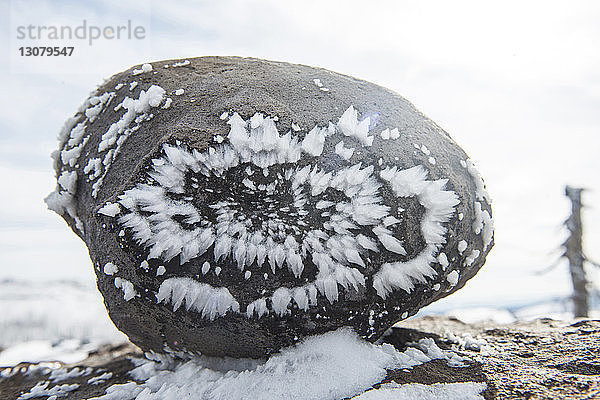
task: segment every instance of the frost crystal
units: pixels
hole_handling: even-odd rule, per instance
[[[465,161],[461,160],[461,164],[471,175],[474,181],[476,189],[476,199],[474,202],[475,219],[472,224],[472,228],[475,234],[481,234],[483,245],[483,251],[487,250],[492,241],[494,228],[492,218],[487,210],[483,210],[481,202],[484,201],[491,205],[491,199],[486,189],[484,181],[479,172],[476,168],[474,163],[470,158]]]
[[[110,262],[108,263],[106,263],[103,269],[103,272],[107,275],[113,275],[119,271],[118,267],[114,264]]]
[[[115,286],[123,291],[123,296],[126,302],[127,301],[128,301],[135,297],[137,294],[136,290],[134,289],[133,284],[129,281],[125,279],[118,277],[116,277],[114,281]]]
[[[340,118],[337,125],[344,135],[356,138],[363,146],[371,146],[375,136],[368,136],[370,122],[370,118],[368,117],[359,122],[357,111],[351,105],[343,114]]]
[[[188,308],[213,318],[228,311],[243,312],[249,317],[259,317],[271,313],[286,315],[292,303],[305,310],[316,304],[318,293],[334,304],[338,299],[340,290],[358,290],[366,285],[365,277],[359,268],[365,267],[371,254],[383,252],[398,256],[407,255],[401,239],[396,237],[396,226],[404,222],[390,214],[392,208],[384,203],[381,191],[387,185],[397,197],[415,197],[425,209],[420,228],[427,245],[418,256],[407,262],[386,262],[374,277],[373,285],[383,299],[396,288],[410,293],[415,284],[436,274],[432,267],[440,247],[445,243],[446,224],[459,201],[455,193],[444,189],[447,180],[427,180],[428,171],[421,166],[403,170],[389,166],[376,173],[374,165],[350,164],[328,171],[315,164],[306,164],[322,154],[325,145],[330,139],[345,162],[355,150],[345,148],[340,138],[346,136],[363,146],[370,146],[375,136],[369,136],[369,118],[358,121],[357,111],[351,105],[335,124],[329,123],[327,127],[315,126],[301,137],[289,132],[281,135],[275,124],[275,119],[258,113],[245,120],[236,113],[221,115],[230,127],[226,140],[200,152],[179,144],[165,144],[148,173],[149,180],[125,191],[117,200],[122,208],[117,222],[132,233],[133,239],[149,251],[148,257],[168,262],[175,259],[182,265],[197,257],[211,258],[217,265],[225,259],[232,261],[239,271],[239,279],[249,279],[257,269],[259,276],[286,268],[301,281],[307,262],[317,267],[316,277],[296,287],[280,288],[241,307],[225,288],[216,288],[187,279],[182,281],[168,278],[161,289],[160,301],[170,301],[178,308],[185,293],[195,293],[202,299],[197,305],[191,297],[187,301]],[[229,304],[208,313],[203,309],[212,296],[219,296],[219,304]],[[190,186],[202,194],[202,204],[195,203],[192,197],[182,197]],[[210,264],[207,259],[200,270],[204,276],[210,271]],[[221,266],[213,271],[219,276]]]
[[[414,258],[405,262],[384,263],[374,277],[373,285],[379,295],[384,298],[395,289],[400,289],[410,292],[414,287],[414,282],[425,282],[426,278],[434,276],[436,272],[430,265],[436,261],[436,255],[440,248],[446,241],[446,229],[442,224],[448,221],[454,212],[455,206],[460,203],[458,196],[454,192],[444,190],[447,180],[443,179],[434,181],[426,181],[427,171],[421,166],[417,166],[404,170],[399,170],[395,167],[383,169],[380,174],[383,179],[389,182],[396,195],[406,197],[415,195],[426,209],[421,222],[421,229],[426,242],[425,248]]]
[[[84,233],[84,227],[76,212],[74,202],[79,176],[76,171],[80,155],[89,138],[89,134],[86,131],[87,126],[94,121],[104,108],[111,101],[115,94],[114,92],[107,92],[99,96],[95,94],[91,96],[83,103],[75,117],[68,120],[59,134],[59,150],[53,154],[57,176],[58,187],[45,200],[49,209],[61,215],[67,214],[74,220],[76,228],[80,233]],[[76,123],[81,117],[85,117],[80,123]]]
[[[153,69],[152,65],[147,63],[146,63],[142,65],[140,69],[135,69],[132,71],[132,75],[138,75],[143,73],[152,71]]]
[[[341,141],[335,146],[335,150],[336,154],[340,155],[344,160],[349,160],[352,156],[355,150],[354,148],[348,148],[344,147],[344,143],[345,142]]]
[[[120,207],[118,203],[108,203],[98,210],[98,213],[101,214],[112,217],[115,217],[120,211]]]
[[[458,284],[459,277],[459,273],[455,270],[448,274],[446,278],[447,280],[451,286],[456,286],[457,282]]]
[[[171,303],[175,312],[183,304],[187,310],[192,309],[208,319],[213,320],[218,316],[224,315],[229,311],[239,312],[239,304],[233,297],[226,288],[215,288],[209,285],[197,282],[190,278],[169,278],[162,283],[159,289],[158,296],[159,302],[166,302]]]

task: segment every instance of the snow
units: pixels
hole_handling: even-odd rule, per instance
[[[118,154],[122,145],[131,134],[136,131],[141,123],[149,118],[148,111],[154,107],[158,107],[162,102],[166,91],[158,85],[152,85],[146,90],[141,90],[138,99],[127,97],[117,106],[117,109],[123,108],[125,112],[118,121],[111,124],[107,131],[102,136],[98,148],[98,152],[105,152],[102,163],[104,167],[102,175],[96,180],[92,186],[92,196],[96,197],[98,191],[102,185],[104,178],[108,172],[112,163]],[[133,121],[136,125],[130,126]]]
[[[487,387],[485,383],[465,382],[467,383],[435,383],[426,385],[417,383],[406,384],[388,383],[382,385],[377,389],[370,390],[361,395],[351,398],[354,400],[396,400],[400,399],[407,400],[437,400],[441,399],[448,400],[483,400],[484,398],[480,393],[484,391]]]
[[[106,372],[102,374],[101,375],[90,378],[87,382],[89,384],[93,384],[93,385],[102,383],[104,381],[109,379],[113,376],[112,372]]]
[[[444,270],[448,267],[449,263],[448,259],[445,253],[441,252],[443,253],[438,254],[437,259],[437,260],[440,264]]]
[[[116,329],[108,317],[100,295],[96,289],[95,280],[90,279],[89,285],[64,279],[59,281],[43,280],[36,276],[36,281],[0,281],[0,327],[0,348],[6,349],[0,353],[0,365],[9,365],[24,361],[60,360],[66,362],[75,362],[85,358],[89,350],[100,343],[120,342],[127,339]]]
[[[203,275],[205,275],[210,269],[210,263],[208,262],[204,262],[201,270]]]
[[[76,192],[77,178],[77,173],[74,171],[65,171],[59,176],[57,181],[61,188],[73,196]]]
[[[67,214],[74,220],[76,229],[83,234],[84,227],[77,215],[73,201],[73,197],[76,193],[78,176],[75,170],[80,155],[89,138],[86,134],[87,123],[93,122],[114,96],[114,92],[107,92],[99,96],[94,93],[81,105],[77,114],[66,121],[58,137],[59,144],[58,151],[53,153],[58,184],[55,190],[44,199],[49,209],[61,215]],[[76,122],[83,117],[82,122]]]
[[[452,286],[456,286],[459,280],[459,273],[455,270],[453,271],[452,271],[447,275],[446,279],[449,283]]]
[[[71,369],[65,368],[59,368],[52,370],[48,378],[51,381],[56,382],[60,382],[71,379],[83,376],[87,376],[93,371],[92,368],[84,368],[76,367]]]
[[[466,333],[461,336],[457,336],[447,329],[444,335],[444,339],[449,342],[458,345],[458,350],[465,350],[476,351],[478,352],[484,350],[489,352],[495,350],[488,346],[488,342],[484,339],[480,337],[474,338],[470,333]]]
[[[380,134],[382,138],[382,139],[387,140],[391,139],[394,140],[398,139],[400,136],[399,130],[397,128],[393,128],[391,131],[389,128],[385,128]]]
[[[467,266],[471,266],[480,255],[481,251],[476,249],[472,251],[471,252],[466,258],[465,261],[465,265]]]
[[[191,63],[190,61],[186,59],[186,60],[179,62],[174,63],[170,66],[173,67],[178,67],[190,65]],[[166,65],[165,66],[166,68]]]
[[[27,392],[18,397],[17,400],[23,400],[47,396],[54,396],[54,398],[66,396],[68,393],[78,389],[80,385],[76,384],[70,384],[56,385],[50,388],[48,388],[51,382],[47,381],[42,381],[44,382],[39,382]]]
[[[89,352],[96,349],[98,343],[92,343],[82,344],[80,340],[70,339],[57,342],[54,340],[31,340],[12,345],[0,352],[0,366],[12,366],[24,362],[32,362],[30,363],[49,361],[58,361],[66,363],[75,363],[87,358]]]
[[[167,97],[165,101],[165,104],[160,108],[165,109],[171,108],[170,107],[171,105],[173,100],[171,99],[173,98]]]
[[[119,271],[118,267],[114,264],[110,262],[108,263],[106,263],[103,269],[103,272],[107,275],[113,275]]]
[[[133,360],[139,366],[129,374],[137,381],[110,386],[97,400],[160,399],[210,399],[217,400],[250,399],[254,400],[287,399],[301,399],[336,400],[360,394],[382,380],[387,375],[386,368],[410,368],[433,359],[444,359],[454,366],[462,365],[462,359],[452,352],[439,349],[431,339],[423,339],[401,354],[389,344],[373,345],[361,339],[349,328],[343,328],[336,331],[308,338],[296,345],[282,350],[265,361],[238,360],[201,357],[179,362],[162,358],[162,363],[145,360]]]
[[[115,217],[120,211],[120,207],[118,203],[113,203],[107,202],[103,207],[98,210],[98,213],[104,215],[111,217]]]
[[[175,90],[174,94],[177,96],[183,95],[184,93],[184,89],[178,89],[176,90]]]
[[[134,288],[132,283],[130,281],[120,277],[116,277],[114,281],[114,286],[120,289],[121,289],[123,293],[123,297],[125,301],[128,301],[134,298],[137,294],[137,293]]]
[[[135,69],[132,71],[132,75],[138,75],[144,73],[149,72],[153,70],[153,68],[151,64],[146,63],[142,65],[140,69]]]

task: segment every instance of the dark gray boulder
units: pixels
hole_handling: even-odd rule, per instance
[[[420,308],[461,288],[481,267],[494,241],[490,204],[484,183],[471,161],[450,136],[400,96],[377,85],[318,68],[262,60],[227,57],[205,57],[181,61],[154,62],[116,74],[99,87],[65,125],[55,157],[58,187],[46,200],[49,207],[60,214],[87,245],[111,319],[130,339],[144,350],[199,353],[216,356],[263,357],[304,337],[349,325],[368,341],[374,341],[396,322],[416,313]]]

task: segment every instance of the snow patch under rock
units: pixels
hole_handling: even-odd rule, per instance
[[[296,346],[286,348],[262,362],[201,357],[183,361],[168,360],[163,357],[161,363],[142,359],[133,360],[139,366],[129,373],[137,382],[114,385],[108,388],[105,394],[95,400],[211,399],[218,400],[249,399],[253,400],[290,399],[304,400],[308,399],[335,400],[358,395],[382,380],[387,375],[387,369],[411,368],[434,359],[445,359],[453,366],[460,366],[463,359],[454,352],[440,350],[432,339],[423,339],[402,353],[389,344],[373,345],[361,339],[349,328],[342,328],[336,331],[308,338]]]

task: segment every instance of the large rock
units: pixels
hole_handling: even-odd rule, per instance
[[[46,200],[50,208],[60,213],[88,247],[109,314],[116,326],[144,350],[189,352],[217,356],[262,357],[304,337],[350,325],[367,340],[375,341],[394,323],[416,313],[422,307],[457,290],[481,268],[493,242],[490,202],[481,178],[469,158],[445,132],[397,94],[376,85],[322,69],[261,60],[226,57],[206,57],[188,60],[155,62],[117,74],[98,88],[63,129],[56,158],[58,188]]]

